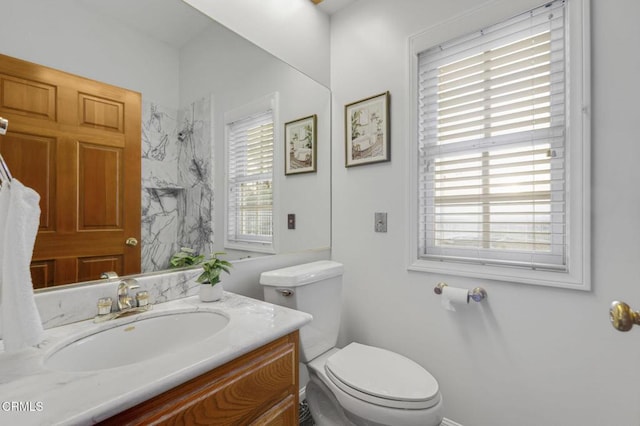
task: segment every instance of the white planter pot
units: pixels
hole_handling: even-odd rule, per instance
[[[221,299],[223,294],[223,287],[222,283],[218,283],[213,286],[207,283],[208,284],[200,284],[200,291],[199,295],[202,302],[211,302],[216,301]]]

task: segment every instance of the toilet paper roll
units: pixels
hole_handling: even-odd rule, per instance
[[[468,290],[460,288],[445,286],[442,290],[441,299],[442,307],[447,310],[452,311],[456,311],[454,304],[468,304],[469,302]]]

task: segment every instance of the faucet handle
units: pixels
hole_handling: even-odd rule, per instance
[[[100,298],[98,301],[98,316],[106,315],[110,313],[111,312],[112,304],[112,299],[109,297],[103,297],[105,298]]]
[[[144,290],[143,290],[136,293],[136,298],[135,296],[137,306],[139,307],[143,307],[148,305],[149,303],[149,295],[148,291]]]

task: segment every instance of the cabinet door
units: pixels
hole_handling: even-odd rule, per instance
[[[295,331],[289,335],[276,340],[243,356],[104,421],[101,425],[233,425],[244,426],[253,424],[258,425],[298,425],[298,348],[299,332]]]
[[[289,396],[282,401],[255,421],[251,423],[251,426],[287,426],[298,425],[298,407],[294,397],[293,396]]]
[[[140,240],[141,224],[140,203],[141,191],[141,94],[0,54],[0,115],[10,120],[9,132],[0,139],[0,150],[14,177],[40,194],[40,223],[32,257],[31,274],[35,288],[99,279],[102,272],[114,271],[121,275],[140,273],[140,247],[125,244],[129,236]]]

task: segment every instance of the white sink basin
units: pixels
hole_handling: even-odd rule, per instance
[[[45,367],[56,370],[71,371],[88,371],[101,370],[144,361],[201,341],[210,337],[225,328],[229,321],[227,317],[217,312],[200,311],[168,314],[140,319],[103,330],[78,339],[56,351],[44,361]]]

